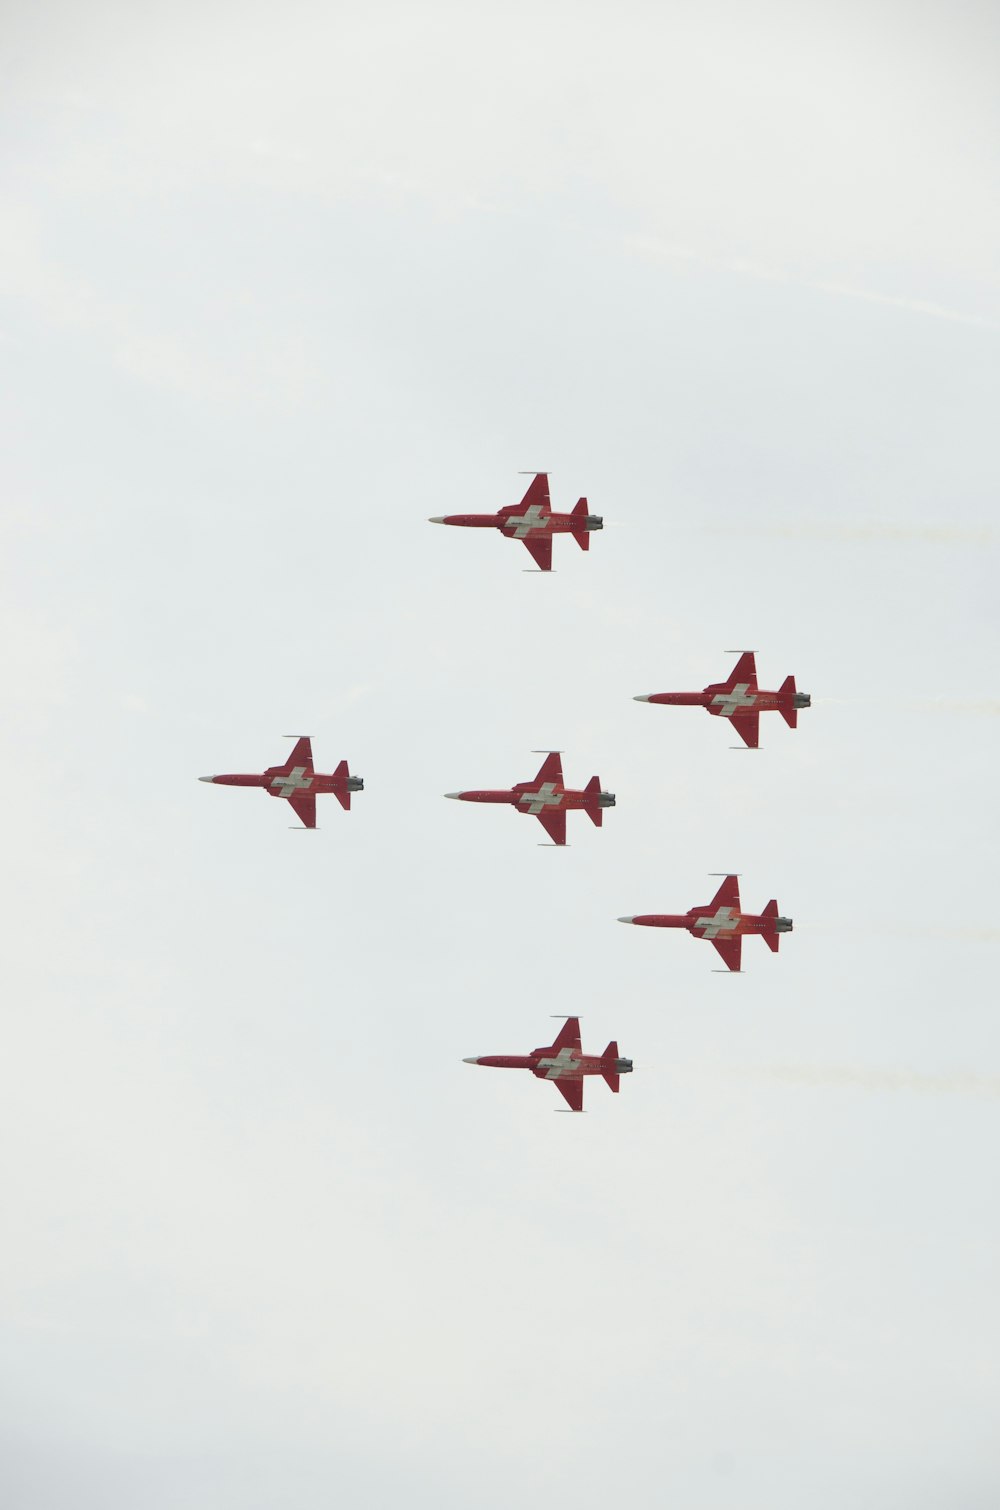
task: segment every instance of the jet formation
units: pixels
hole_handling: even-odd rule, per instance
[[[603,809],[615,806],[615,794],[602,790],[599,777],[595,775],[582,790],[569,789],[564,785],[560,751],[550,751],[534,779],[516,784],[509,789],[489,790],[470,790],[445,794],[446,798],[469,802],[513,805],[518,812],[537,817],[555,846],[564,846],[566,842],[566,813],[571,810],[584,810],[596,826],[602,826]]]
[[[497,528],[505,537],[522,541],[541,572],[552,571],[552,538],[557,533],[570,533],[583,551],[589,550],[589,533],[603,528],[603,517],[590,514],[587,498],[580,498],[570,514],[551,511],[548,473],[541,472],[536,474],[519,504],[502,509],[492,514],[456,514],[431,518],[429,522],[471,528]]]
[[[726,682],[710,684],[700,692],[668,692],[637,696],[633,700],[655,704],[705,707],[710,714],[727,718],[748,748],[758,748],[759,716],[763,711],[778,711],[791,728],[797,728],[797,712],[811,705],[811,695],[797,691],[794,676],[788,676],[776,692],[758,689],[754,652],[743,652]]]
[[[690,909],[686,914],[650,914],[619,917],[618,922],[646,927],[687,929],[693,936],[711,941],[730,971],[736,973],[741,971],[742,937],[758,933],[773,953],[778,951],[780,935],[792,931],[793,921],[780,915],[777,900],[768,901],[762,913],[757,915],[741,912],[738,878],[735,874],[728,874],[710,903]]]
[[[798,692],[794,677],[789,675],[775,692],[758,688],[754,652],[742,652],[727,679],[694,692],[664,692],[637,696],[636,701],[665,705],[704,707],[711,715],[728,719],[746,748],[758,748],[760,714],[776,710],[791,728],[796,728],[798,712],[811,705],[810,695]],[[644,927],[683,929],[712,943],[730,973],[741,973],[743,937],[757,933],[776,954],[782,933],[792,932],[792,920],[779,914],[777,900],[770,900],[759,915],[742,912],[737,874],[729,873],[710,902],[681,914],[646,914],[621,917],[618,921]],[[548,473],[536,473],[519,503],[490,514],[459,514],[436,517],[430,522],[476,528],[492,528],[526,546],[540,572],[552,571],[552,544],[555,534],[571,534],[582,550],[589,550],[591,532],[603,529],[603,517],[590,513],[587,497],[581,497],[570,513],[555,513],[551,507]],[[580,810],[601,828],[604,809],[615,806],[615,794],[604,789],[596,774],[581,790],[565,786],[560,751],[536,751],[546,756],[536,776],[506,789],[474,789],[444,794],[459,801],[512,806],[520,813],[537,817],[554,847],[566,846],[566,813]],[[632,1072],[632,1061],[621,1057],[615,1040],[599,1056],[582,1053],[578,1016],[567,1017],[553,1044],[526,1055],[475,1056],[463,1062],[494,1067],[528,1069],[536,1078],[551,1080],[573,1113],[583,1111],[583,1080],[600,1074],[615,1094],[619,1091],[620,1075]],[[288,760],[257,774],[225,774],[200,777],[206,783],[263,788],[271,796],[286,799],[305,829],[316,829],[316,797],[333,793],[346,811],[351,809],[351,794],[364,790],[364,780],[351,774],[345,759],[329,775],[315,771],[310,736],[292,736],[296,741]]]
[[[534,1050],[528,1055],[497,1055],[466,1058],[463,1062],[491,1067],[527,1069],[538,1078],[551,1081],[564,1098],[572,1112],[583,1112],[583,1081],[586,1076],[601,1075],[615,1094],[619,1092],[620,1075],[632,1072],[633,1065],[631,1060],[620,1057],[617,1042],[611,1041],[601,1055],[586,1055],[582,1053],[579,1017],[568,1017],[552,1045]]]
[[[342,760],[332,774],[322,774],[314,770],[310,736],[300,736],[285,764],[271,767],[259,774],[225,774],[199,777],[202,782],[234,786],[261,787],[271,796],[286,799],[306,829],[316,829],[316,795],[333,793],[346,811],[351,808],[351,794],[364,790],[363,778],[349,773],[347,760]]]

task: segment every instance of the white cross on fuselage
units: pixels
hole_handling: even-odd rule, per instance
[[[309,789],[313,783],[313,777],[305,775],[306,767],[302,766],[296,766],[286,774],[276,776],[272,780],[271,785],[278,789],[278,795],[285,798],[289,797],[296,791]]]
[[[538,1067],[547,1070],[546,1078],[558,1078],[565,1075],[574,1073],[577,1068],[577,1063],[574,1050],[568,1047],[563,1047],[555,1057],[541,1058],[538,1062]]]
[[[542,506],[534,503],[521,515],[509,515],[504,522],[508,528],[514,526],[514,537],[523,540],[530,531],[545,528],[546,520],[546,515]]]
[[[712,703],[719,708],[720,713],[724,716],[732,718],[738,710],[754,708],[757,700],[756,694],[748,691],[749,683],[739,683],[724,693],[717,694],[712,699]]]
[[[709,916],[700,917],[695,920],[695,927],[704,930],[703,937],[713,939],[720,935],[726,936],[735,932],[740,919],[740,914],[734,909],[720,906],[714,916]]]
[[[546,782],[536,791],[522,793],[519,798],[519,803],[528,804],[528,811],[534,815],[539,815],[546,807],[559,807],[563,794],[556,792],[555,784],[551,782]]]

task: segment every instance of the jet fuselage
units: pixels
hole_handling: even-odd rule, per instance
[[[534,532],[550,533],[577,533],[581,531],[591,532],[603,528],[603,517],[594,515],[576,516],[569,514],[552,512],[534,515],[528,510],[524,515],[508,512],[489,514],[455,514],[447,516],[437,516],[428,521],[449,525],[478,528],[497,528],[508,537],[523,538]]]
[[[789,918],[764,915],[733,914],[731,909],[719,909],[715,913],[703,908],[695,908],[682,915],[659,914],[639,915],[618,919],[639,926],[686,929],[697,936],[710,938],[743,935],[753,933],[779,933],[793,931],[793,922]]]
[[[261,774],[221,774],[199,778],[199,780],[216,784],[263,788],[272,796],[287,797],[296,792],[316,794],[330,794],[338,791],[357,792],[365,790],[363,780],[360,776],[338,777],[331,773],[296,771],[287,772],[282,768],[271,768]]]
[[[446,794],[450,799],[482,803],[512,805],[520,812],[537,816],[538,812],[553,809],[571,810],[590,809],[595,805],[595,793],[555,788],[549,782],[539,788],[527,783],[521,783],[510,789],[493,790],[489,789],[466,791]],[[600,791],[596,796],[596,807],[601,808],[613,807],[616,803],[615,793]]]
[[[811,695],[797,692],[787,694],[780,691],[753,690],[743,687],[728,688],[715,683],[700,692],[671,692],[643,696],[633,699],[661,705],[686,706],[703,706],[713,715],[731,717],[740,712],[775,710],[799,710],[811,706]]]

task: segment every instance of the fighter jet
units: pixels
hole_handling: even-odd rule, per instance
[[[659,704],[704,706],[712,715],[727,717],[747,747],[758,748],[758,717],[762,711],[775,710],[779,712],[791,728],[796,728],[798,711],[811,705],[811,695],[797,692],[794,676],[788,676],[776,692],[758,690],[754,652],[744,652],[726,682],[708,685],[702,692],[653,694],[634,697],[638,701]]]
[[[493,514],[457,514],[431,518],[429,522],[468,527],[496,527],[503,535],[523,542],[542,573],[552,570],[552,536],[556,533],[570,533],[583,551],[589,550],[589,532],[603,528],[603,517],[589,513],[587,498],[581,497],[569,515],[551,512],[548,473],[537,473],[520,503],[500,510]]]
[[[521,813],[537,816],[555,846],[566,845],[566,812],[572,809],[583,809],[596,826],[602,826],[602,809],[615,806],[615,794],[601,789],[600,778],[595,775],[583,790],[571,790],[564,787],[560,751],[549,752],[534,780],[518,783],[506,790],[471,790],[444,794],[448,799],[472,802],[512,805]]]
[[[269,768],[261,774],[227,774],[198,777],[203,782],[241,786],[263,787],[269,795],[287,799],[305,828],[316,829],[316,795],[323,793],[333,793],[346,810],[351,810],[351,793],[362,791],[364,786],[362,777],[350,775],[347,760],[342,760],[332,774],[321,774],[314,771],[310,736],[299,737],[287,761],[282,765]]]
[[[738,877],[727,875],[712,901],[704,906],[694,908],[682,915],[638,915],[619,917],[618,922],[642,926],[668,928],[685,928],[696,937],[711,940],[730,972],[741,972],[741,936],[758,933],[773,952],[778,952],[780,934],[792,931],[793,923],[791,919],[779,915],[777,900],[770,900],[760,915],[743,914],[740,909]]]
[[[495,1067],[529,1069],[537,1078],[551,1080],[574,1112],[583,1112],[583,1077],[601,1074],[613,1092],[619,1093],[619,1075],[632,1072],[633,1065],[631,1060],[620,1057],[617,1042],[610,1042],[602,1055],[584,1055],[581,1050],[579,1017],[568,1017],[551,1047],[535,1049],[529,1056],[487,1056],[467,1058],[462,1062]]]

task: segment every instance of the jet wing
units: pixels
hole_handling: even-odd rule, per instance
[[[583,1081],[581,1076],[573,1078],[557,1078],[552,1082],[560,1092],[568,1104],[571,1110],[575,1112],[583,1112]]]
[[[706,911],[721,908],[731,908],[739,912],[740,906],[738,879],[737,875],[727,875],[712,901],[708,905]]]
[[[759,713],[756,708],[745,712],[741,712],[731,715],[730,723],[747,747],[758,749]]]
[[[526,511],[532,507],[540,507],[547,515],[550,511],[550,493],[547,473],[542,472],[535,475],[520,503],[517,507],[517,511]]]
[[[551,571],[552,563],[552,535],[547,533],[543,534],[539,532],[525,537],[522,542],[530,553],[541,571],[546,572]]]
[[[541,1051],[536,1051],[556,1054],[564,1048],[570,1048],[579,1052],[581,1048],[581,1039],[579,1023],[579,1017],[571,1016],[566,1019],[555,1041],[549,1050]]]
[[[314,768],[311,747],[311,739],[308,735],[298,739],[283,768],[290,769],[301,766],[305,768],[305,774],[313,774]]]
[[[304,826],[310,829],[316,829],[316,794],[299,792],[286,798]]]
[[[566,809],[554,809],[540,812],[536,815],[554,844],[558,846],[566,845]]]
[[[563,786],[563,778],[560,752],[554,751],[548,754],[537,774],[535,780],[540,785],[547,783],[554,783],[561,787]]]
[[[748,683],[748,690],[757,691],[757,683],[754,652],[746,652],[740,656],[725,685],[730,687],[738,683]]]
[[[711,941],[730,971],[739,972],[741,968],[741,949],[742,939],[740,935],[727,938],[715,938]]]

